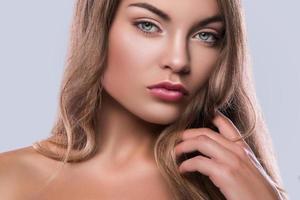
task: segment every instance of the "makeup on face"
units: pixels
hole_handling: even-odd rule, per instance
[[[224,34],[224,19],[222,15],[218,13],[219,14],[212,15],[205,17],[200,20],[194,22],[188,30],[188,34],[192,34],[195,33],[201,29],[211,29],[209,30],[203,31],[196,34],[203,38],[204,35],[205,41],[209,43],[214,44],[221,40]],[[156,32],[163,32],[161,29],[162,26],[157,23],[158,21],[162,20],[163,23],[168,24],[172,24],[173,22],[172,18],[164,11],[149,3],[144,2],[142,3],[135,3],[129,4],[127,8],[134,8],[135,12],[140,12],[142,16],[144,12],[144,16],[148,16],[154,15],[156,19],[157,17],[161,20],[141,20],[134,23],[134,25],[147,25],[149,27],[153,27],[157,30]],[[145,33],[149,35],[156,31],[147,31],[146,29]],[[214,38],[215,41],[208,41],[207,38]],[[152,18],[151,16],[147,18]],[[140,26],[138,27],[144,27]]]
[[[187,106],[191,98],[195,95],[208,79],[217,62],[219,54],[219,49],[214,45],[216,41],[219,41],[216,34],[222,29],[222,18],[217,5],[216,1],[208,1],[191,0],[187,1],[175,0],[171,3],[167,1],[148,0],[143,3],[131,0],[124,0],[121,4],[120,8],[117,12],[109,32],[109,46],[107,67],[104,74],[103,85],[108,94],[128,111],[146,121],[159,124],[168,124],[177,119]]]
[[[166,81],[147,87],[152,95],[163,100],[168,101],[177,102],[175,101],[180,101],[183,97],[188,95],[189,93],[183,85],[179,83],[174,83]]]

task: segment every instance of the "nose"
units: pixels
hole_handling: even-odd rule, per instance
[[[164,48],[164,53],[162,59],[162,68],[170,68],[173,72],[178,73],[189,73],[190,69],[189,62],[189,50],[188,45],[185,38],[180,36],[180,34],[178,34],[168,41],[168,43],[165,49]]]

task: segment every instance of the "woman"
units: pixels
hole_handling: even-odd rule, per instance
[[[143,1],[131,0],[77,0],[72,28],[70,44],[63,81],[61,86],[58,116],[50,137],[25,148],[3,153],[1,157],[1,182],[7,186],[0,188],[0,195],[6,199],[190,199],[226,199],[235,200],[262,199],[266,200],[287,199],[285,192],[282,188],[279,174],[272,151],[272,147],[268,141],[269,136],[256,98],[247,59],[244,21],[240,0],[215,0],[164,1],[148,0]]]

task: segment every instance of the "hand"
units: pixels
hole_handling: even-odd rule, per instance
[[[203,128],[189,129],[184,131],[181,136],[182,142],[176,145],[175,150],[176,157],[179,157],[181,154],[191,152],[198,151],[206,156],[199,155],[186,160],[179,165],[179,173],[193,172],[197,171],[209,177],[214,184],[218,187],[225,197],[229,200],[276,200],[281,199],[271,179],[266,173],[248,144],[243,140],[235,142],[231,141],[242,135],[229,119],[220,112],[218,111],[212,122],[218,129],[220,133],[218,133],[208,128]]]

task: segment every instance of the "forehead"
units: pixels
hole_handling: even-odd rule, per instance
[[[144,9],[138,6],[134,6],[132,5],[144,4],[148,4],[156,8],[157,8],[165,13],[174,21],[182,19],[199,19],[212,16],[219,15],[221,14],[217,0],[122,0],[120,6],[127,10],[136,9],[134,10],[141,9],[139,10]]]

